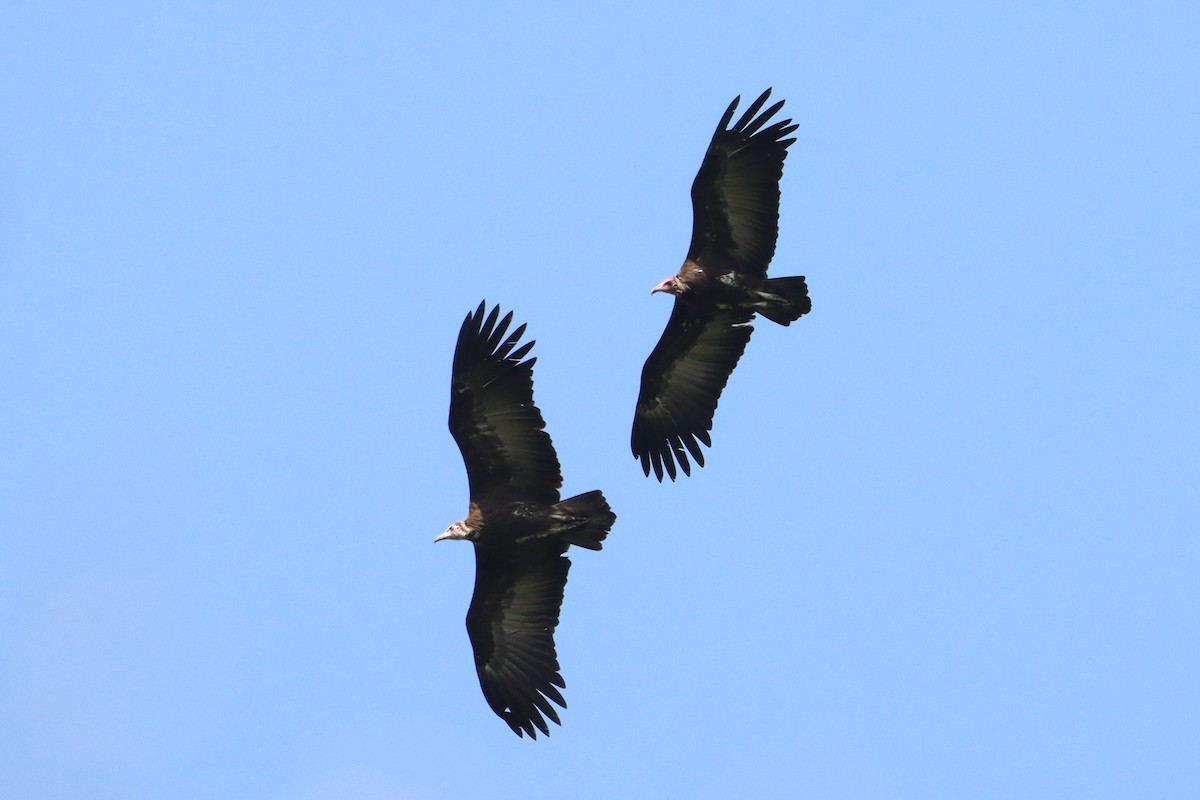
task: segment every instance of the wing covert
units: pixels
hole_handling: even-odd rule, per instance
[[[561,725],[553,704],[567,708],[560,690],[566,686],[560,674],[553,636],[558,622],[570,561],[563,555],[569,545],[556,539],[540,539],[512,547],[494,548],[481,543],[476,544],[477,569],[475,590],[466,621],[482,691],[490,707],[519,735],[549,734],[546,718]]]
[[[718,400],[753,331],[748,323],[755,313],[751,310],[712,306],[697,306],[677,297],[671,316],[659,341],[644,364],[632,431],[631,446],[646,475],[652,470],[660,482],[665,471],[675,481],[678,467],[687,476],[691,471],[688,455],[700,466],[705,465],[700,443],[711,447],[710,429]]]
[[[522,325],[506,336],[512,317],[511,311],[498,321],[499,305],[484,319],[484,303],[466,317],[460,330],[453,361],[449,428],[461,451],[469,479],[471,499],[477,501],[503,490],[520,499],[557,503],[562,482],[560,466],[542,416],[533,399],[532,368],[537,358],[524,359],[535,342],[516,346],[526,328]]]
[[[784,104],[781,100],[758,114],[772,92],[767,88],[732,127],[727,127],[740,100],[740,96],[731,103],[718,125],[692,186],[693,229],[688,258],[705,267],[735,267],[738,271],[763,277],[774,254],[778,233],[780,191],[779,184],[788,147],[796,139],[784,138],[799,127],[788,118],[765,125]]]

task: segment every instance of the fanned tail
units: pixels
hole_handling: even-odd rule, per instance
[[[755,311],[775,323],[786,326],[811,310],[811,302],[804,276],[767,279],[758,293],[760,300],[754,304]]]
[[[552,507],[551,517],[559,521],[560,526],[558,538],[568,543],[592,550],[602,550],[602,544],[617,516],[612,512],[601,491],[595,490],[561,501]]]

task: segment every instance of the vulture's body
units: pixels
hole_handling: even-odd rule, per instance
[[[566,708],[560,689],[564,688],[553,639],[570,564],[565,554],[570,544],[598,551],[616,518],[599,490],[560,501],[561,474],[558,460],[532,393],[532,357],[523,361],[534,342],[516,346],[526,327],[522,325],[506,337],[512,312],[498,321],[498,306],[485,318],[483,304],[463,321],[454,355],[449,427],[462,453],[469,480],[471,498],[467,517],[436,538],[472,540],[476,555],[476,582],[466,621],[482,691],[490,707],[519,735],[549,734],[546,718],[560,723],[552,702]]]
[[[678,469],[690,476],[689,455],[700,467],[705,463],[700,444],[711,446],[710,431],[718,400],[754,329],[749,324],[757,313],[785,327],[812,309],[804,277],[767,278],[767,268],[774,254],[778,231],[779,185],[787,149],[794,139],[785,137],[798,127],[788,119],[766,124],[783,105],[782,101],[759,113],[771,93],[768,88],[732,127],[728,127],[741,98],[733,100],[719,123],[692,186],[693,232],[688,254],[678,273],[652,289],[675,295],[675,304],[667,326],[644,366],[631,439],[632,450],[647,476],[652,469],[660,482],[665,472],[674,481]]]

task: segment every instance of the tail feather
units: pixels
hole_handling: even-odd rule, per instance
[[[595,490],[561,501],[552,507],[552,516],[560,522],[559,537],[562,541],[592,550],[600,550],[603,542],[616,518],[607,503],[601,491]]]
[[[763,316],[778,324],[786,326],[811,310],[811,301],[808,295],[807,285],[803,276],[766,279],[763,285],[763,290],[759,293],[761,300],[755,304],[755,310]]]

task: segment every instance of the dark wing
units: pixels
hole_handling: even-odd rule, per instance
[[[677,298],[670,318],[661,338],[644,364],[632,432],[632,449],[647,476],[652,467],[658,480],[662,481],[664,469],[673,481],[676,477],[676,460],[685,475],[690,475],[689,452],[699,467],[705,463],[698,441],[711,447],[709,432],[719,397],[749,340],[754,328],[747,324],[753,316],[753,310],[697,305]]]
[[[769,88],[747,110],[732,128],[726,128],[741,98],[735,98],[721,119],[692,186],[693,230],[688,258],[704,267],[719,267],[764,277],[775,250],[778,233],[780,181],[787,148],[796,139],[784,138],[798,127],[788,118],[763,127],[784,104],[782,100],[755,117],[770,95]]]
[[[462,453],[469,479],[471,499],[478,502],[504,489],[516,499],[557,503],[562,482],[560,466],[541,413],[533,401],[532,370],[536,357],[522,361],[535,342],[515,347],[526,327],[522,325],[505,338],[513,313],[509,312],[497,324],[498,306],[484,319],[485,302],[465,318],[459,335],[453,362],[449,427]]]
[[[537,736],[535,728],[548,736],[549,730],[544,717],[561,724],[551,701],[564,708],[566,704],[558,688],[566,688],[560,673],[552,634],[557,626],[570,561],[563,555],[569,545],[556,539],[538,539],[515,546],[500,546],[476,543],[477,569],[475,589],[466,620],[482,691],[490,707],[519,735]]]

